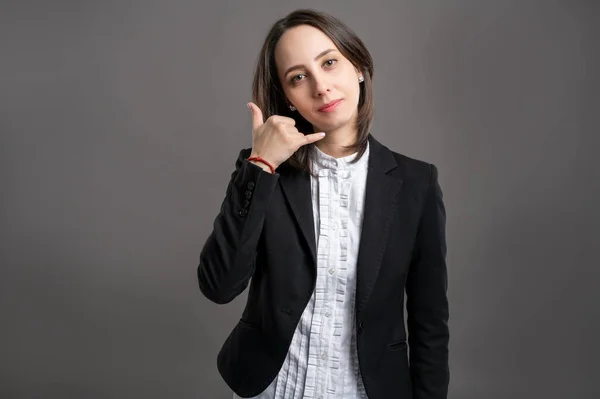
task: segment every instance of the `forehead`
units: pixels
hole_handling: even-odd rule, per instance
[[[315,56],[324,50],[332,48],[338,50],[332,40],[320,30],[314,27],[306,25],[301,25],[289,29],[281,36],[275,48],[275,59],[278,69],[297,64],[308,63],[313,61]]]

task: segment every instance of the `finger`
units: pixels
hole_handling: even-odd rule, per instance
[[[287,136],[291,136],[293,140],[294,139],[298,139],[298,138],[302,139],[304,135],[298,131],[298,129],[294,126],[282,122],[278,122],[273,124],[273,127],[275,131],[285,134]]]
[[[294,126],[296,123],[295,119],[289,117],[277,115],[273,115],[268,119],[271,119],[272,123],[285,123],[285,124]]]
[[[321,133],[316,133],[304,135],[304,137],[300,138],[299,141],[299,146],[301,146],[309,144],[315,142],[324,138],[325,137],[325,133],[323,132],[319,132]]]
[[[259,127],[264,123],[263,115],[262,112],[259,107],[252,102],[250,102],[247,104],[250,109],[252,113],[252,122],[253,130],[255,130]]]

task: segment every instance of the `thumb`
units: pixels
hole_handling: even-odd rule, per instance
[[[261,126],[264,122],[263,116],[262,112],[259,107],[252,102],[249,102],[247,105],[250,110],[251,110],[252,114],[252,124],[253,130],[255,130]]]

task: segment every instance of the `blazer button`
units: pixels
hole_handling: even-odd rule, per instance
[[[357,330],[357,334],[360,335],[362,334],[363,330],[363,322],[359,322],[358,328]]]
[[[245,190],[245,195],[246,199],[250,199],[252,196],[252,192],[248,190],[246,192]]]
[[[245,207],[244,209],[241,209],[238,213],[239,216],[241,217],[245,217],[247,215],[248,211]]]
[[[254,186],[255,188],[255,183],[251,181],[247,183],[247,189],[249,190],[253,190]]]

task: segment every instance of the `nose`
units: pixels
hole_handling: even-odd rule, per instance
[[[313,92],[315,97],[321,97],[325,95],[331,91],[330,84],[327,79],[323,74],[313,74]]]

